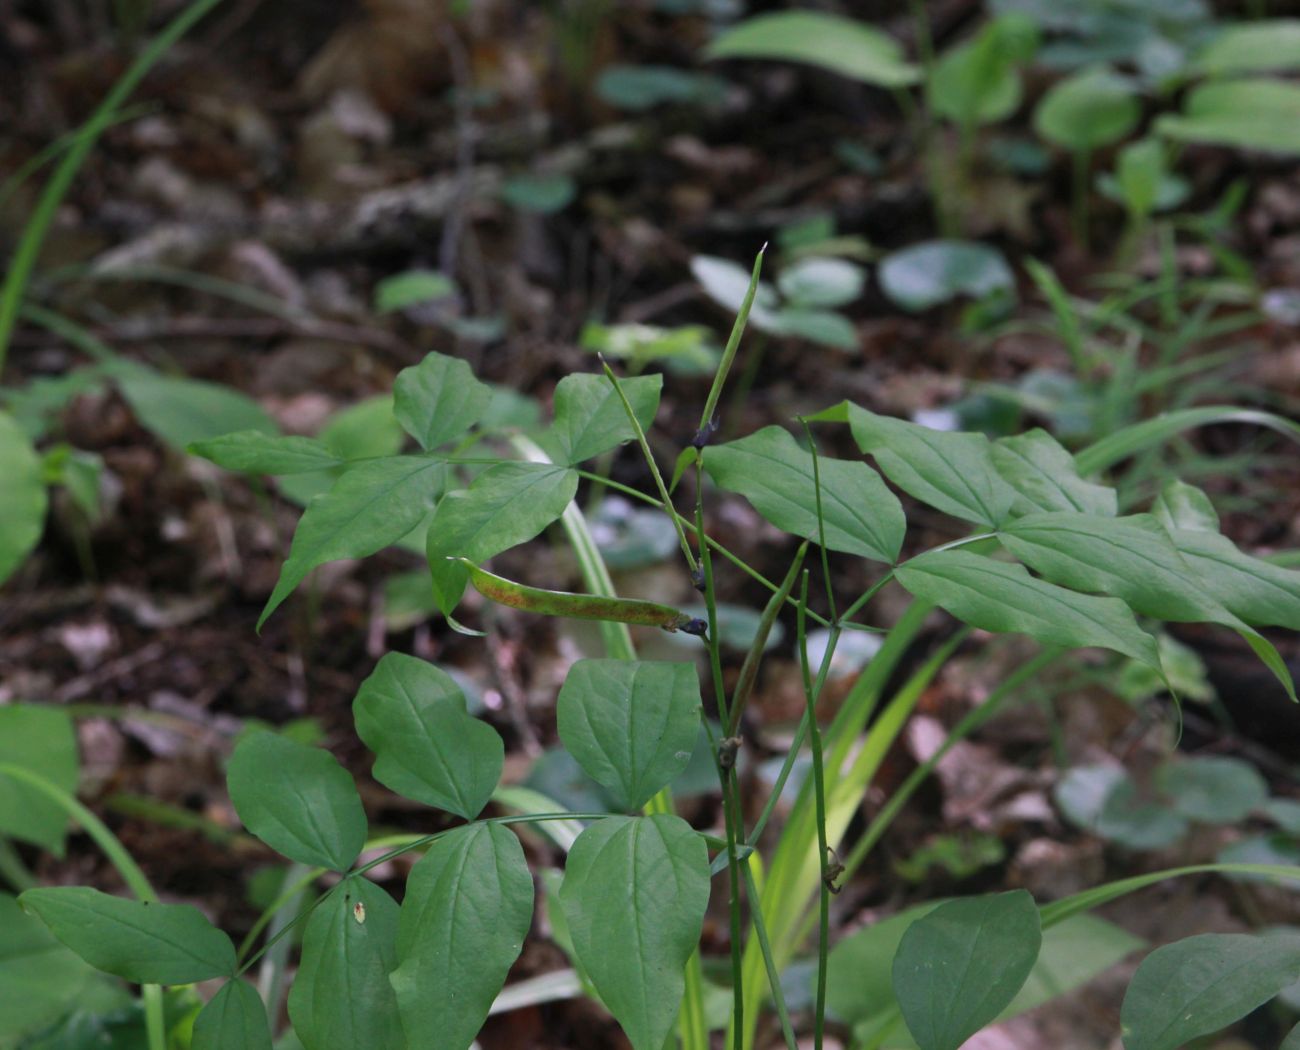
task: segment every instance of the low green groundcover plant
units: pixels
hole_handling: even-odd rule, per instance
[[[939,432],[845,402],[798,422],[715,444],[715,412],[758,283],[757,265],[697,429],[666,478],[645,439],[659,404],[661,375],[573,374],[557,386],[552,424],[528,437],[484,424],[492,394],[464,362],[434,353],[397,376],[393,410],[417,450],[350,460],[318,440],[247,430],[199,442],[194,452],[248,475],[325,475],[333,484],[307,504],[263,621],[323,562],[368,555],[423,532],[435,601],[450,623],[466,633],[492,602],[534,615],[596,620],[606,653],[573,663],[558,696],[558,735],[572,759],[605,792],[607,810],[576,813],[501,783],[505,747],[495,728],[471,714],[458,680],[431,662],[390,652],[359,686],[353,706],[356,734],[375,755],[374,778],[396,794],[435,810],[436,833],[373,839],[353,777],[326,751],[269,731],[243,735],[228,765],[229,795],[247,831],[294,863],[295,878],[238,947],[194,907],[162,903],[120,843],[73,796],[77,776],[66,719],[48,708],[12,707],[11,745],[0,739],[0,832],[57,849],[72,817],[108,852],[136,900],[81,887],[31,888],[20,894],[25,936],[44,951],[54,945],[30,916],[92,968],[142,985],[151,1050],[168,1045],[163,986],[225,982],[192,1022],[194,1050],[270,1048],[275,1014],[245,975],[299,930],[303,948],[287,1002],[294,1033],[305,1050],[465,1049],[481,1029],[535,923],[535,884],[517,828],[533,824],[568,854],[563,873],[544,876],[553,939],[570,955],[581,988],[604,1004],[637,1050],[661,1050],[670,1039],[705,1050],[711,1027],[728,1026],[728,1046],[753,1047],[760,1015],[774,1017],[788,1048],[797,1045],[782,977],[811,943],[812,997],[802,1006],[820,1048],[828,1005],[861,1045],[955,1050],[981,1027],[1079,984],[1141,943],[1087,911],[1173,875],[1214,870],[1280,878],[1300,876],[1296,867],[1224,863],[1137,876],[1041,905],[1022,889],[922,905],[829,945],[829,902],[943,754],[1054,662],[1077,650],[1169,680],[1153,630],[1160,621],[1214,623],[1239,634],[1292,693],[1288,670],[1260,627],[1300,628],[1300,575],[1245,554],[1223,535],[1203,493],[1173,481],[1146,512],[1121,516],[1106,471],[1178,431],[1140,423],[1073,455],[1041,429],[993,441],[978,433]],[[1169,1050],[1232,1023],[1300,979],[1300,942],[1290,937],[1204,934],[1156,948],[1136,970],[1120,1015],[1127,1050]],[[928,684],[972,631],[1026,635],[1041,648],[950,733],[949,741],[890,797],[864,832],[853,825],[865,791]],[[673,524],[682,560],[702,596],[703,616],[616,594],[574,498],[584,478],[661,509]],[[747,822],[736,775],[741,723],[772,626],[792,608],[806,702],[803,720],[761,816]],[[705,500],[715,488],[738,494],[799,545],[783,580],[768,580],[704,532]],[[872,597],[892,583],[913,599],[827,725],[813,715],[844,632],[881,629],[860,619]],[[482,565],[559,521],[578,559],[585,587],[574,594],[509,580]],[[722,571],[743,571],[772,593],[733,689],[724,688],[715,582]],[[674,812],[669,787],[687,765],[703,727],[722,794],[723,834],[701,833]],[[731,932],[727,1017],[710,1010],[700,948],[702,922],[713,893],[726,896]],[[709,667],[703,690],[694,663],[638,659],[629,624],[698,636]],[[959,524],[951,541],[903,558],[908,521],[895,489]],[[655,486],[644,494],[583,468],[630,440],[642,449]],[[963,624],[890,693],[894,670],[937,606]],[[851,601],[839,593],[831,559],[862,559],[879,569],[874,584]],[[402,853],[419,853],[399,901],[369,877],[377,866]],[[821,456],[812,425],[847,427],[866,460]],[[808,763],[776,836],[763,836],[800,754]],[[673,495],[686,472],[694,474],[694,506],[679,512]],[[824,630],[818,664],[808,658],[811,625]],[[808,600],[812,573],[824,578],[818,609]],[[300,892],[320,881],[326,889],[300,909]],[[65,758],[32,757],[37,738]],[[1178,794],[1176,767],[1163,786]]]

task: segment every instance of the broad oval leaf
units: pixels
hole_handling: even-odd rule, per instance
[[[1056,84],[1043,96],[1034,113],[1034,127],[1040,136],[1068,150],[1085,152],[1113,144],[1128,135],[1136,125],[1142,111],[1135,90],[1128,79],[1106,68],[1092,68],[1076,74]]]
[[[1130,609],[1120,600],[1080,594],[1030,576],[1023,566],[996,561],[960,549],[930,552],[908,561],[895,571],[896,580],[913,595],[940,606],[964,622],[988,631],[1024,633],[1047,645],[1075,648],[1096,646],[1120,652],[1158,670],[1160,666],[1156,640],[1139,627]]]
[[[21,907],[41,918],[57,939],[96,968],[140,984],[184,984],[233,974],[236,964],[235,948],[227,935],[214,927],[194,906],[130,900],[106,894],[87,886],[30,889],[19,896]]]
[[[193,443],[188,448],[189,452],[207,459],[228,470],[265,475],[291,475],[332,469],[343,464],[344,460],[335,454],[321,441],[309,437],[272,435],[258,430],[244,430]]]
[[[1022,434],[997,440],[992,445],[992,460],[1003,478],[1016,489],[1019,495],[1012,508],[1015,513],[1024,514],[1036,511],[1069,511],[1113,517],[1117,512],[1117,495],[1114,489],[1080,479],[1072,455],[1043,429],[1036,428]]]
[[[616,1018],[636,1050],[661,1050],[676,1018],[685,983],[684,969],[698,942],[710,889],[709,865],[704,840],[677,816],[661,814],[645,817],[607,817],[584,830],[570,851],[559,899],[571,936],[577,960],[590,976],[603,1002]]]
[[[203,1008],[195,1019],[192,1032],[191,1050],[271,1050],[272,1039],[264,1004],[256,989],[249,982],[236,978],[226,983]]]
[[[232,803],[246,828],[274,850],[298,862],[342,872],[349,868],[365,843],[367,823],[361,800],[351,777],[328,751],[298,743],[272,732],[254,732],[239,743],[227,766],[227,784]]]
[[[957,1050],[968,1038],[1003,1012],[1023,986],[1039,954],[1042,938],[1038,908],[1028,892],[1020,891],[950,901],[914,922],[902,937],[892,968],[893,985],[905,1022],[922,1050]]]
[[[1187,938],[1154,950],[1139,966],[1129,986],[1120,1012],[1125,1050],[1176,1050],[1198,1037],[1220,1030],[1258,1007],[1300,978],[1300,939],[1237,934],[1205,934]]]
[[[1026,16],[1017,12],[1008,12],[988,22],[974,39],[946,51],[935,66],[929,87],[931,103],[936,112],[967,128],[1006,119],[1018,108],[1021,100],[1021,86],[1016,67],[1031,58],[1038,43],[1038,26]]]
[[[119,380],[121,391],[140,423],[163,441],[176,449],[183,450],[193,443],[208,440],[236,431],[253,430],[268,434],[278,434],[278,428],[268,414],[254,401],[238,391],[210,382],[159,375],[150,371],[133,369]]]
[[[1220,756],[1202,756],[1163,763],[1156,775],[1156,788],[1169,799],[1174,809],[1184,817],[1208,823],[1233,823],[1243,820],[1264,804],[1268,796],[1268,786],[1261,774],[1250,764],[1241,760]]]
[[[788,302],[799,307],[817,307],[832,308],[846,305],[860,297],[864,287],[866,275],[862,267],[847,260],[831,257],[806,257],[785,268],[777,279],[777,287]]]
[[[990,441],[982,434],[938,431],[900,419],[878,415],[846,401],[841,409],[862,452],[872,455],[883,473],[909,495],[949,515],[979,524],[995,526],[1007,517],[1018,493],[1002,478],[993,460]],[[842,414],[838,407],[822,415],[832,419]]]
[[[628,810],[639,808],[687,767],[698,738],[701,700],[698,676],[693,663],[588,659],[573,664],[558,695],[557,715],[559,736],[568,750],[588,774],[610,792],[618,808]]]
[[[897,305],[910,312],[920,312],[962,296],[979,299],[998,293],[1013,293],[1015,289],[1014,275],[1001,252],[994,247],[976,242],[952,240],[937,240],[916,244],[891,254],[881,261],[878,275],[882,290]]]
[[[1219,29],[1193,58],[1192,67],[1197,72],[1215,76],[1272,71],[1292,71],[1300,69],[1300,19],[1265,19],[1226,25]]]
[[[305,926],[300,964],[288,998],[288,1011],[296,1034],[306,1050],[407,1050],[396,999],[388,976],[395,966],[399,907],[383,889],[360,876],[348,877],[314,908]]]
[[[398,653],[387,653],[361,685],[353,705],[357,734],[376,756],[374,778],[398,794],[456,814],[473,821],[486,804],[499,781],[504,761],[504,746],[500,735],[488,724],[468,714],[464,695],[451,676],[428,662]]]
[[[310,571],[324,563],[340,559],[365,557],[404,538],[431,512],[445,482],[446,466],[441,461],[412,456],[392,456],[354,465],[333,484],[329,491],[311,500],[295,531],[289,556],[282,568],[275,588],[258,620],[258,629]]]
[[[533,917],[533,881],[517,837],[504,826],[480,823],[455,829],[438,838],[411,871],[398,923],[397,966],[391,976],[403,1026],[411,1046],[428,1045],[463,1050],[473,1042],[522,947]]]
[[[749,500],[764,518],[779,528],[815,542],[819,539],[816,489],[812,455],[800,447],[789,433],[779,426],[768,426],[744,438],[708,449],[703,459],[705,469],[716,484]],[[821,503],[827,548],[893,564],[901,549],[906,523],[901,504],[872,468],[864,464],[819,456],[817,465],[821,478]]]
[[[791,12],[751,17],[718,37],[707,50],[710,58],[760,58],[807,63],[866,83],[888,88],[904,87],[920,81],[921,70],[904,60],[902,48],[896,41],[861,21],[809,11]]]
[[[491,389],[475,377],[469,363],[434,352],[429,354],[418,364],[407,368],[398,374],[394,384],[394,413],[401,426],[427,451],[463,436],[485,414],[492,396]]]
[[[1203,84],[1187,95],[1182,114],[1167,114],[1157,119],[1155,126],[1158,133],[1172,139],[1291,155],[1300,153],[1300,85],[1278,79],[1252,78]]]
[[[439,502],[428,532],[427,551],[435,597],[444,616],[450,614],[458,603],[468,579],[467,569],[448,558],[464,558],[476,564],[532,538],[561,516],[577,491],[578,475],[571,469],[542,463],[506,462],[491,466],[475,479],[468,489],[449,493]]]
[[[26,435],[10,415],[0,411],[0,585],[13,573],[39,541],[43,531],[47,506],[47,492],[40,459]]]
[[[556,386],[554,397],[554,420],[548,436],[557,449],[557,462],[575,465],[599,455],[635,438],[636,434],[615,388],[605,375],[574,374],[565,377]],[[620,385],[643,432],[652,426],[658,408],[663,376],[655,374],[622,379]]]
[[[76,793],[79,771],[75,729],[67,712],[52,706],[29,704],[0,705],[0,763],[12,764],[40,775],[70,795]],[[64,854],[68,817],[67,812],[42,792],[25,782],[0,774],[0,833],[37,845],[61,858]]]

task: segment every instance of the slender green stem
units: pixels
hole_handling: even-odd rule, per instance
[[[747,838],[747,845],[756,846],[784,791],[785,786],[807,734],[809,725],[808,715],[805,709],[778,775],[769,794],[767,801],[758,819]]]
[[[731,737],[736,733],[744,707],[752,691],[772,627],[781,608],[790,594],[805,558],[809,542],[805,540],[798,549],[781,587],[769,600],[761,616],[758,628],[750,648],[746,655],[732,696],[725,734]]]
[[[769,986],[788,1050],[797,1050],[797,1044],[791,1024],[780,979],[761,908],[754,907],[751,911],[755,933],[767,973]],[[751,901],[759,901],[759,893],[754,881],[750,863],[746,860],[743,864],[746,894]]]
[[[733,1030],[738,1033],[744,1031],[743,936],[742,892],[737,845],[745,837],[738,806],[738,785],[734,774],[737,742],[728,738],[714,754],[722,793],[727,849],[729,884],[730,951],[733,985]],[[712,562],[707,543],[700,547],[702,580],[708,626],[706,641],[715,697],[723,725],[732,725],[732,714],[728,712],[719,641],[715,583]],[[704,535],[702,460],[696,459],[696,524],[698,535]],[[734,1050],[742,1050],[738,1038]],[[735,729],[730,729],[726,736],[732,737]]]
[[[291,942],[286,939],[279,941],[274,949],[264,954],[259,972],[257,985],[272,1025],[275,1026],[279,1013]],[[269,929],[274,940],[279,929],[292,921],[291,907],[299,900],[306,887],[299,887],[298,895],[285,902],[285,907],[277,912]],[[293,862],[286,871],[285,881],[291,884],[297,883],[307,874],[314,875],[314,870],[299,862]]]
[[[703,442],[711,430],[719,398],[735,358],[744,329],[757,291],[766,245],[757,254],[753,266],[749,285],[725,347],[721,361],[715,375],[700,419],[699,434]]]
[[[801,586],[800,610],[797,620],[798,647],[809,731],[820,869],[818,962],[814,1024],[814,1050],[822,1050],[824,1039],[824,1027],[829,941],[829,904],[833,875],[830,869],[830,854],[826,829],[826,803],[822,743],[815,710],[817,695],[812,680],[807,648],[806,615],[809,575],[804,569]],[[832,643],[838,639],[838,628],[831,628]],[[823,662],[822,681],[829,661],[827,657]],[[828,643],[828,658],[832,648]]]
[[[0,372],[2,372],[9,343],[24,295],[50,226],[75,177],[104,130],[111,125],[119,109],[149,71],[164,54],[221,0],[194,0],[150,42],[104,97],[66,152],[47,183],[24,229],[22,237],[12,257],[0,294]]]
[[[51,800],[79,824],[114,867],[138,900],[155,903],[159,898],[147,877],[112,831],[92,812],[69,793],[36,771],[11,763],[0,762],[0,776],[8,776],[26,784]],[[162,988],[155,984],[142,985],[149,1050],[166,1050],[166,1036],[162,1006]]]
[[[0,874],[16,892],[21,892],[39,885],[38,880],[24,862],[8,838],[0,837]]]
[[[681,526],[695,536],[702,547],[706,545],[767,590],[775,594],[780,586],[761,574],[740,557],[713,538],[702,533],[692,521],[678,515],[677,520]],[[659,500],[636,489],[608,479],[604,479],[609,488],[651,506],[663,508]],[[809,609],[809,618],[823,627],[830,627],[830,621]],[[578,476],[592,480],[599,480],[600,476],[584,470],[577,470]],[[787,597],[786,603],[794,607],[798,602],[794,597]]]
[[[697,565],[679,518],[673,507],[671,497],[661,475],[645,434],[626,395],[622,389],[621,383],[602,355],[600,361],[605,374],[612,385],[622,404],[658,490],[663,509],[673,523],[685,561],[692,573],[696,573]]]

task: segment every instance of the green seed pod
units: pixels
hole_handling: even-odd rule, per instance
[[[468,570],[471,584],[483,596],[499,604],[539,614],[579,619],[611,621],[658,627],[671,632],[685,629],[691,634],[695,623],[691,617],[672,607],[641,600],[612,598],[534,588],[505,579],[476,566],[467,559],[457,558]]]

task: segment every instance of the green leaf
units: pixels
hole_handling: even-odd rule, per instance
[[[1193,58],[1191,65],[1193,71],[1212,76],[1273,71],[1285,72],[1300,69],[1300,21],[1292,19],[1270,19],[1224,25]]]
[[[1000,1017],[1004,1019],[1027,1011],[1066,994],[1088,982],[1136,950],[1145,946],[1146,942],[1118,926],[1097,917],[1085,914],[1075,916],[1044,930],[1038,958],[1023,987]]]
[[[768,426],[742,439],[710,448],[703,458],[705,470],[720,488],[745,496],[766,520],[782,530],[816,542],[819,536],[813,457],[782,427]],[[818,456],[818,466],[821,478],[821,500],[827,548],[893,564],[898,557],[907,524],[901,505],[876,472],[865,464]]]
[[[278,427],[266,412],[253,400],[234,390],[217,384],[185,378],[174,378],[143,371],[132,371],[119,380],[121,390],[140,424],[175,449],[183,450],[193,443],[209,440],[236,431],[252,430],[271,435],[278,433]]]
[[[394,312],[452,296],[457,291],[452,280],[440,272],[425,270],[412,270],[385,278],[377,283],[374,292],[374,310],[378,315]]]
[[[1244,820],[1267,800],[1268,786],[1260,773],[1250,763],[1227,757],[1205,756],[1164,763],[1157,771],[1155,783],[1158,790],[1169,798],[1174,809],[1186,818],[1208,823],[1227,824]]]
[[[1004,546],[1046,579],[1077,590],[1103,593],[1123,599],[1136,613],[1172,622],[1204,622],[1224,625],[1236,629],[1295,699],[1289,671],[1274,647],[1220,601],[1179,552],[1157,521],[1148,514],[1106,520],[1102,528],[1094,516],[1061,512],[1029,515],[1006,524],[998,534]]]
[[[468,714],[464,694],[449,675],[428,662],[398,653],[387,653],[361,685],[353,705],[357,734],[376,755],[374,778],[398,794],[472,820],[481,812],[499,781],[504,762],[504,745],[498,733],[489,725]]]
[[[1155,849],[1168,847],[1183,837],[1189,830],[1186,820],[1166,804],[1142,796],[1137,786],[1122,768],[1108,765],[1088,765],[1072,768],[1055,786],[1054,797],[1063,814],[1074,824],[1107,840],[1131,849]]]
[[[1023,566],[1000,562],[957,549],[927,553],[911,560],[894,571],[897,581],[915,596],[940,606],[963,621],[986,631],[1023,633],[1047,645],[1070,647],[1101,647],[1116,651],[1159,669],[1156,641],[1139,627],[1128,607],[1119,600],[1078,594],[1030,576]]]
[[[460,556],[476,564],[532,538],[561,516],[577,490],[578,476],[573,470],[547,464],[507,462],[488,467],[466,490],[448,493],[438,504],[428,535],[427,551],[436,599],[445,616],[450,614],[458,603],[468,578],[465,567],[446,559]]]
[[[0,892],[0,930],[4,931],[0,944],[0,1046],[23,1046],[21,1037],[50,1024],[80,1004],[87,994],[107,980],[77,955],[58,942],[40,920],[23,912],[13,895]]]
[[[339,466],[345,461],[337,456],[321,441],[309,437],[272,435],[258,430],[245,430],[194,443],[187,448],[189,452],[207,459],[228,470],[265,475],[290,475],[331,469]]]
[[[862,267],[846,260],[828,257],[805,257],[784,269],[776,281],[781,294],[790,304],[805,307],[835,308],[849,304],[862,296],[866,274]]]
[[[764,15],[748,19],[716,38],[707,51],[708,58],[759,58],[808,63],[872,85],[889,88],[906,87],[921,80],[921,70],[904,60],[902,49],[896,41],[862,22],[820,13],[801,11]]]
[[[1176,479],[1170,479],[1163,487],[1152,507],[1152,514],[1171,535],[1182,529],[1218,534],[1220,527],[1218,515],[1207,495],[1199,488]]]
[[[646,817],[607,817],[584,830],[570,852],[559,897],[578,961],[590,976],[603,1002],[616,1018],[636,1050],[661,1050],[674,1024],[684,989],[684,967],[698,943],[710,890],[708,859],[703,839],[676,815],[659,814]]]
[[[288,1011],[296,1033],[305,1050],[407,1050],[408,1044],[402,1031],[397,1002],[388,976],[397,964],[396,947],[399,907],[383,889],[362,877],[348,877],[314,908],[305,928],[301,961],[288,998]]]
[[[610,792],[618,809],[638,809],[686,768],[698,738],[701,703],[699,680],[693,663],[589,659],[576,662],[570,669],[558,697],[557,711],[559,738],[585,771]]]
[[[247,735],[237,746],[227,766],[227,785],[232,802],[246,829],[278,852],[298,862],[344,872],[350,867],[366,841],[367,825],[362,803],[351,777],[328,751],[295,742],[277,734],[263,731]]]
[[[571,176],[563,174],[534,174],[515,176],[506,180],[501,186],[500,192],[501,198],[513,207],[526,213],[553,214],[563,210],[575,199],[578,187]]]
[[[793,307],[779,309],[773,319],[773,329],[775,333],[846,351],[856,351],[860,345],[856,327],[849,319],[833,311]]]
[[[1034,128],[1041,137],[1068,150],[1086,152],[1113,144],[1127,136],[1136,125],[1141,113],[1141,107],[1134,88],[1128,79],[1103,66],[1082,71],[1056,84],[1043,96],[1034,113]]]
[[[1011,12],[989,21],[975,38],[945,52],[934,67],[929,86],[929,97],[935,112],[965,127],[972,128],[980,124],[997,122],[1011,116],[1020,104],[1022,93],[1016,67],[1031,58],[1038,41],[1038,29],[1034,22],[1022,14]]]
[[[59,940],[95,968],[137,983],[182,984],[232,975],[237,962],[231,938],[216,928],[193,906],[129,900],[86,887],[33,888],[20,895],[19,902],[25,910],[39,917]]]
[[[1178,140],[1293,155],[1300,152],[1300,85],[1280,80],[1259,78],[1204,84],[1188,94],[1181,115],[1166,114],[1157,119],[1155,127],[1160,134]]]
[[[40,540],[43,531],[47,506],[47,495],[41,461],[25,434],[10,415],[0,411],[0,584],[10,577]]]
[[[1015,293],[1015,278],[1003,254],[996,248],[982,243],[954,240],[936,240],[916,244],[886,256],[881,262],[878,275],[882,290],[895,304],[911,312],[921,312],[963,296],[982,300],[996,293]]]
[[[554,397],[554,420],[549,436],[560,452],[557,462],[574,465],[590,459],[636,437],[623,405],[613,386],[604,375],[571,374],[557,384]],[[624,379],[619,382],[644,433],[652,426],[658,408],[663,377],[657,374]]]
[[[318,434],[318,439],[338,460],[347,461],[393,456],[400,450],[406,437],[394,414],[392,395],[380,395],[355,404],[334,414]],[[286,498],[305,506],[314,497],[328,491],[343,470],[351,466],[346,462],[343,467],[281,478],[276,485]]]
[[[193,1024],[191,1050],[272,1050],[272,1039],[264,1004],[256,989],[249,982],[236,978],[224,985],[199,1013]]]
[[[1154,950],[1140,965],[1129,986],[1120,1012],[1125,1050],[1176,1050],[1202,1035],[1218,1031],[1257,1008],[1300,977],[1300,940],[1233,934],[1206,934],[1187,938]]]
[[[474,1040],[521,949],[532,921],[534,892],[531,874],[516,835],[501,825],[477,824],[454,829],[438,838],[411,871],[398,924],[397,964],[391,978],[409,1046],[435,1045],[452,1050],[464,1050]]]
[[[39,774],[70,795],[76,793],[79,771],[75,730],[67,712],[51,706],[28,704],[0,705],[0,763],[9,763]],[[0,834],[35,844],[61,858],[64,854],[68,819],[66,811],[43,793],[26,783],[0,775]]]
[[[1230,540],[1216,533],[1177,528],[1170,533],[1173,544],[1198,579],[1235,615],[1254,626],[1278,626],[1300,631],[1300,572],[1283,568],[1240,551]]]
[[[939,431],[902,420],[878,415],[846,401],[847,420],[862,451],[873,456],[882,472],[909,495],[949,515],[982,525],[995,526],[1006,518],[1018,494],[998,473],[989,441],[983,434]]]
[[[1020,493],[1011,510],[1019,515],[1036,511],[1069,511],[1113,517],[1117,512],[1117,495],[1114,489],[1085,481],[1079,477],[1073,457],[1049,434],[1038,427],[1022,434],[997,440],[992,447],[992,458],[999,474]]]
[[[328,492],[312,500],[297,525],[289,556],[281,570],[279,580],[258,621],[258,629],[311,570],[324,563],[340,559],[364,557],[394,543],[412,531],[432,509],[445,481],[446,467],[441,461],[411,456],[396,456],[358,464],[343,474]]]
[[[478,380],[467,362],[431,352],[418,364],[399,372],[394,384],[394,413],[401,426],[426,450],[432,450],[463,435],[484,416],[492,397],[491,388]]]
[[[913,923],[902,937],[893,965],[893,986],[906,1024],[922,1050],[957,1050],[968,1038],[1003,1012],[1023,986],[1037,958],[1042,939],[1038,909],[1029,893],[1020,890],[947,902]]]
[[[897,1022],[897,1005],[892,982],[893,960],[903,937],[911,925],[944,903],[932,901],[914,905],[845,937],[832,948],[828,959],[827,1004],[830,1011],[856,1028],[867,1023],[873,1033],[888,1024]]]

